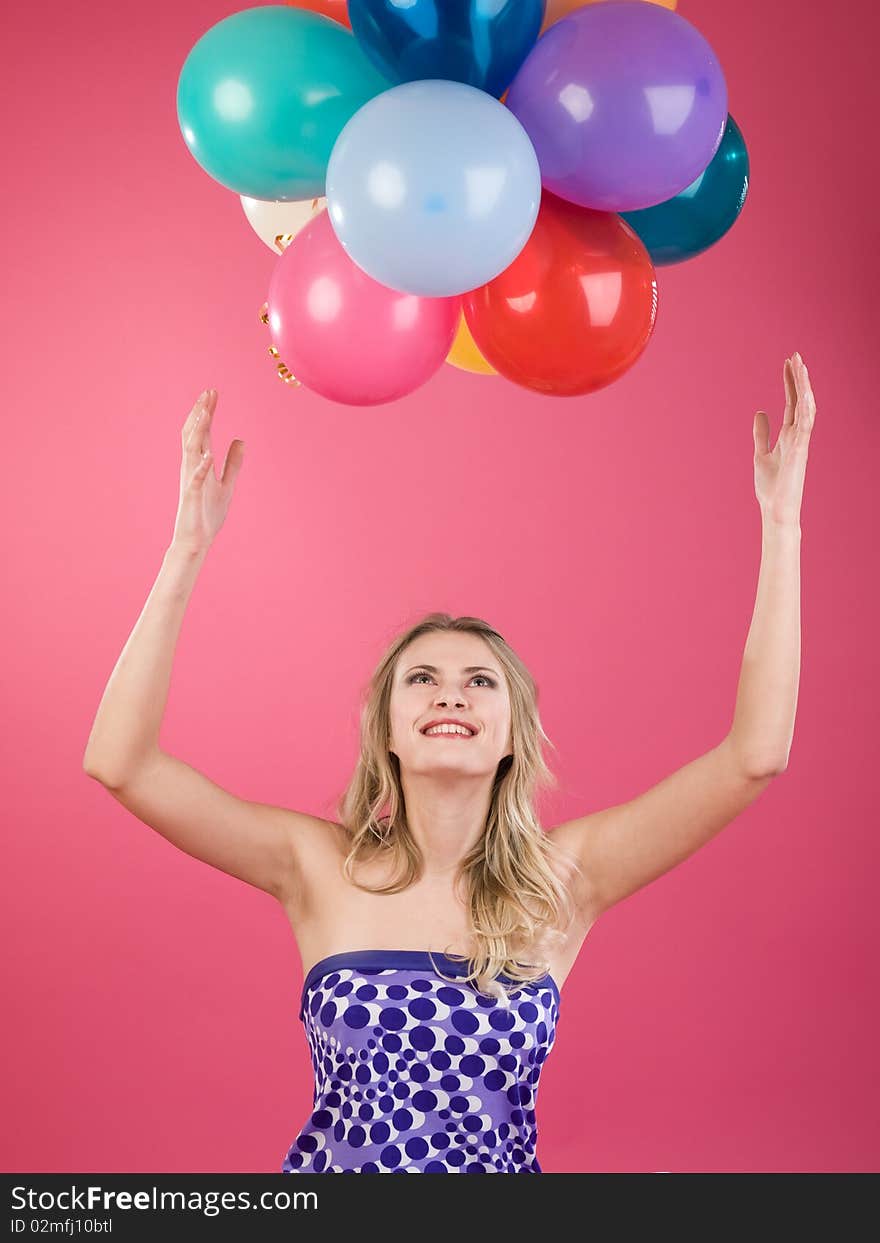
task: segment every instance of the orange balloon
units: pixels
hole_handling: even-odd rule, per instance
[[[296,0],[295,4],[292,0],[285,0],[290,6],[315,12],[334,20],[340,24],[351,30],[350,22],[347,9],[347,0]]]
[[[456,336],[446,361],[460,369],[480,374],[498,375],[497,371],[487,362],[478,349],[462,312]]]
[[[539,34],[542,34],[550,26],[573,11],[586,6],[587,4],[604,2],[604,0],[547,0],[544,20]],[[648,0],[648,2],[655,3],[674,11],[677,6],[677,0]]]

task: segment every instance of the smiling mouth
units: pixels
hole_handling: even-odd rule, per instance
[[[423,737],[430,738],[456,738],[463,739],[472,738],[477,735],[478,729],[469,726],[465,728],[470,732],[463,733],[456,729],[447,732],[429,733],[428,730],[432,727],[427,727],[419,731]]]

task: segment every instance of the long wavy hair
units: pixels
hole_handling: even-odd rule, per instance
[[[398,757],[390,749],[390,705],[396,660],[415,639],[430,632],[455,631],[476,634],[488,644],[505,674],[511,706],[512,755],[503,757],[496,771],[484,833],[461,862],[455,880],[456,890],[464,882],[474,951],[468,959],[451,953],[446,956],[469,963],[468,982],[506,1004],[509,990],[497,977],[502,974],[512,981],[511,994],[525,983],[540,979],[548,972],[547,948],[563,939],[575,913],[571,892],[549,862],[555,858],[563,877],[581,870],[574,858],[555,845],[539,824],[534,805],[538,790],[554,788],[559,784],[542,757],[541,740],[554,747],[541,725],[537,705],[537,686],[525,665],[497,631],[481,619],[438,612],[429,614],[393,641],[376,667],[362,696],[359,757],[353,776],[336,805],[336,813],[351,843],[342,871],[348,881],[366,892],[392,894],[405,890],[423,875],[424,857],[408,826]],[[392,866],[392,879],[383,885],[366,885],[354,877],[355,866],[386,855]]]

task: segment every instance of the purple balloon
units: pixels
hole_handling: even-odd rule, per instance
[[[618,212],[650,207],[670,199],[692,183],[709,164],[721,142],[728,118],[728,93],[723,71],[709,43],[692,24],[675,12],[644,0],[604,0],[576,10],[547,29],[529,54],[510,87],[506,103],[528,133],[538,157],[543,186],[560,197],[589,208]]]

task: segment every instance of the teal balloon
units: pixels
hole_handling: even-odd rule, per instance
[[[690,185],[668,200],[647,208],[618,213],[635,231],[647,249],[654,266],[672,265],[688,259],[710,248],[731,228],[743,209],[749,186],[749,160],[743,134],[729,114],[718,150],[707,166]]]
[[[177,86],[177,113],[182,136],[195,160],[209,175],[229,190],[261,200],[291,201],[323,196],[328,159],[339,133],[361,106],[393,85],[374,68],[350,30],[322,15],[286,5],[270,5],[240,11],[213,25],[192,48],[183,65]]]

